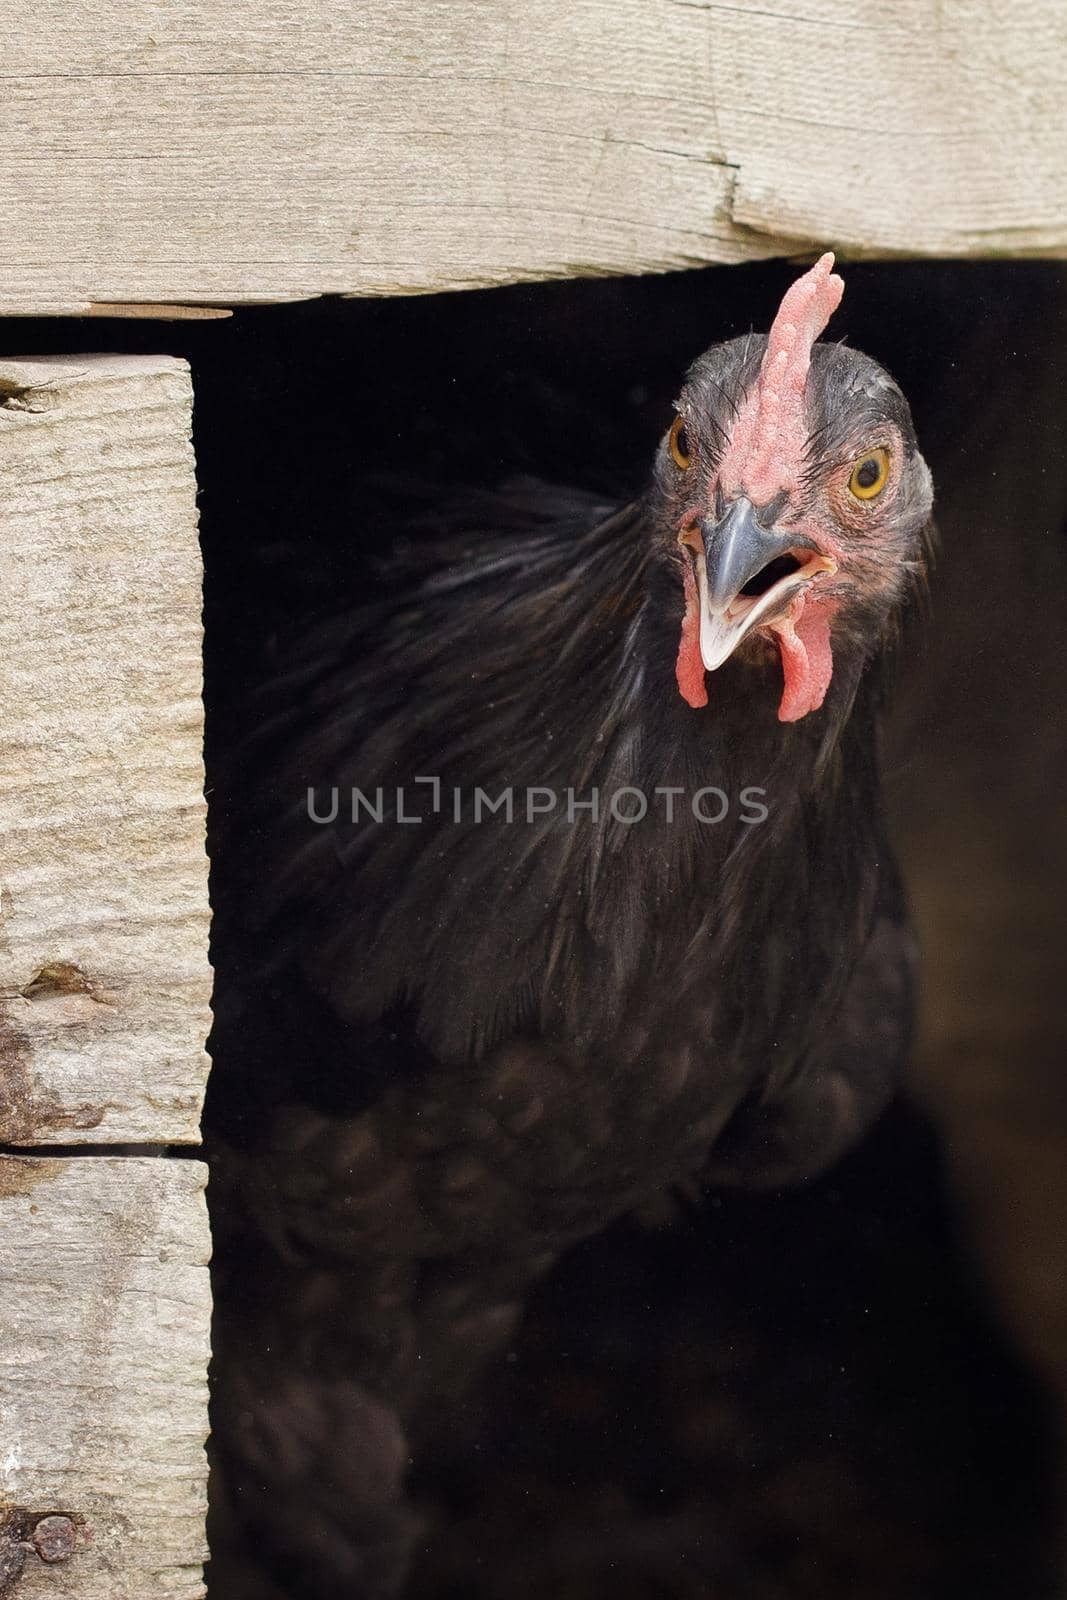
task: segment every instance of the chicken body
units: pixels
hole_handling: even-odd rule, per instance
[[[432,1439],[465,1431],[479,1375],[514,1333],[527,1290],[567,1247],[671,1186],[725,1181],[777,1185],[822,1170],[864,1129],[894,1089],[911,1028],[912,946],[880,808],[876,745],[884,649],[920,570],[931,495],[903,398],[874,362],[838,347],[816,345],[796,402],[804,419],[804,474],[776,488],[774,465],[730,462],[738,424],[768,369],[773,334],[714,349],[694,366],[644,500],[617,511],[533,483],[471,498],[395,563],[376,602],[308,635],[267,697],[270,713],[231,793],[235,896],[249,915],[243,981],[221,1008],[216,1054],[230,1078],[230,1116],[216,1177],[235,1231],[222,1245],[216,1433],[235,1502],[271,1547],[293,1595],[372,1597],[399,1593],[419,1528],[402,1495],[407,1465]],[[883,506],[845,506],[830,530],[836,492],[881,450],[893,460]],[[745,476],[771,491],[751,516]],[[821,604],[829,620],[826,652],[810,624]]]

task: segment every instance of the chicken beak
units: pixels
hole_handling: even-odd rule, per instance
[[[713,671],[723,664],[756,624],[780,614],[786,602],[808,583],[815,572],[834,565],[815,554],[810,542],[795,532],[760,525],[754,505],[742,495],[732,502],[720,520],[705,519],[698,524],[699,544],[693,539],[699,600],[701,657],[706,670]],[[783,561],[781,571],[770,569],[763,584],[754,582],[774,562],[791,555],[793,565]],[[810,549],[815,559],[806,558]]]

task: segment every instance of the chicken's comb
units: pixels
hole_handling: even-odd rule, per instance
[[[769,333],[767,346],[759,373],[760,406],[761,418],[772,424],[777,412],[793,398],[803,393],[809,368],[812,346],[826,327],[844,292],[844,281],[832,272],[835,258],[833,252],[827,252],[786,291]]]
[[[770,330],[755,389],[749,395],[720,466],[720,480],[731,493],[741,488],[757,504],[766,503],[795,480],[804,444],[803,399],[813,345],[823,331],[845,292],[843,279],[833,274],[834,254],[828,251],[786,291]]]

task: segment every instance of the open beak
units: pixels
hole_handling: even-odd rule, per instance
[[[700,616],[699,641],[704,668],[711,672],[723,664],[742,641],[757,625],[777,619],[819,573],[836,570],[836,563],[819,553],[810,541],[792,531],[760,525],[755,507],[745,496],[738,497],[719,520],[706,519],[688,529],[682,538],[694,552]]]

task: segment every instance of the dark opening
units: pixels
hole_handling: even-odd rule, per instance
[[[747,596],[758,596],[764,594],[782,578],[790,575],[799,570],[801,564],[797,557],[787,554],[771,561],[743,586],[741,593]]]
[[[1067,391],[1067,273],[1050,265],[852,265],[839,330],[890,368],[909,397],[937,486],[943,541],[927,631],[905,640],[887,769],[903,864],[926,944],[925,1019],[911,1094],[834,1173],[795,1194],[672,1198],[660,1214],[630,1218],[568,1255],[540,1288],[479,1412],[421,1461],[410,1488],[426,1522],[411,1594],[509,1600],[551,1592],[587,1597],[729,1594],[815,1596],[1035,1596],[1052,1593],[1054,1413],[1067,1388],[1061,1243],[1067,1212],[1065,1023],[1047,1004],[1061,985],[1067,862],[1061,820],[1066,771],[1061,706],[1067,493],[1061,396]],[[294,617],[362,592],[374,553],[406,532],[392,518],[380,475],[413,469],[425,489],[531,473],[621,500],[639,489],[687,363],[712,341],[765,325],[794,269],[775,264],[629,281],[579,282],[387,302],[325,302],[241,311],[227,324],[9,322],[4,337],[11,351],[164,350],[191,360],[204,561],[208,794],[265,658]],[[211,1595],[302,1595],[306,1574],[271,1564],[219,1484]],[[246,1113],[216,1061],[207,1131],[232,1134]],[[217,1288],[225,1300],[252,1301],[256,1261],[222,1250]],[[239,950],[216,949],[221,994]],[[305,1486],[297,1481],[280,1518],[298,1514]],[[768,568],[744,592],[761,593],[772,579]],[[337,1087],[313,1086],[323,1105]]]

